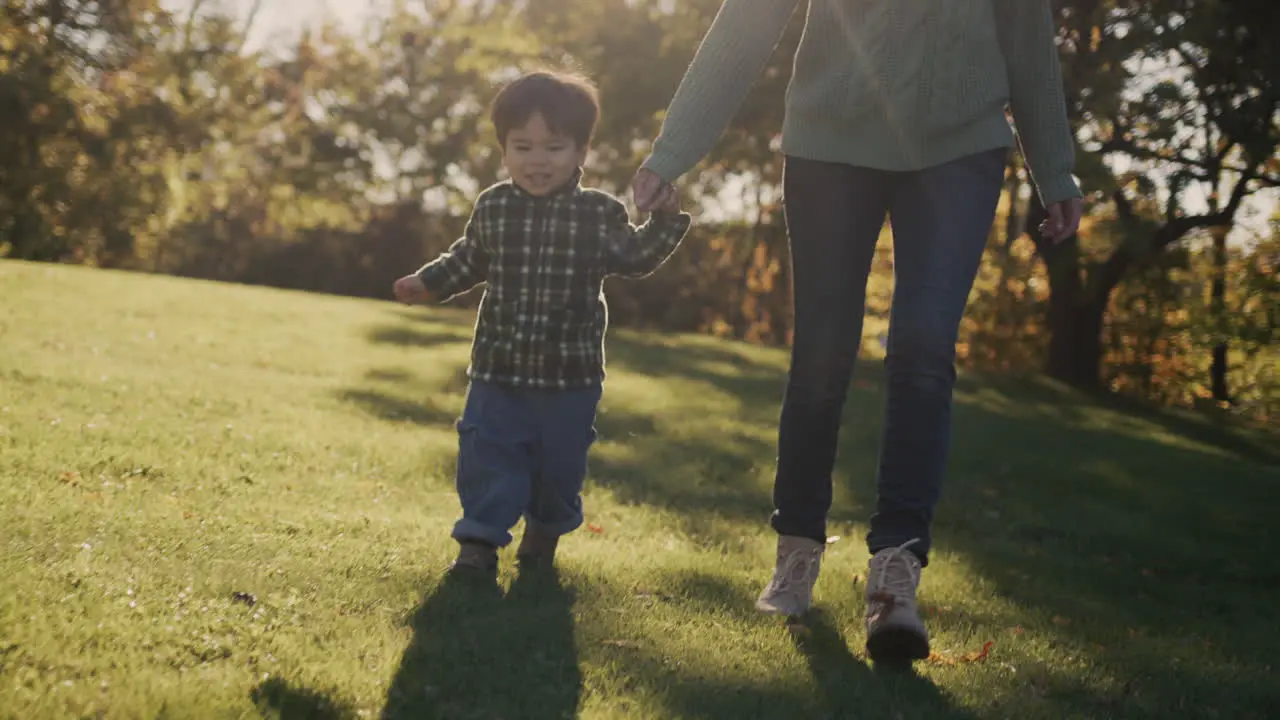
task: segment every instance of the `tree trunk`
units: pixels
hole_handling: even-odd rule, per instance
[[[1102,385],[1101,367],[1102,357],[1102,333],[1105,304],[1079,298],[1068,298],[1055,291],[1051,296],[1048,316],[1051,336],[1046,371],[1049,376],[1073,386],[1085,389],[1099,389]]]
[[[1226,340],[1216,343],[1212,350],[1212,356],[1211,377],[1213,398],[1217,401],[1224,402],[1231,402],[1227,381],[1228,355],[1229,346]]]
[[[1072,238],[1055,245],[1043,241],[1038,234],[1038,228],[1046,216],[1043,206],[1034,197],[1026,217],[1026,228],[1030,232],[1048,272],[1050,289],[1048,320],[1050,339],[1045,371],[1051,377],[1078,388],[1093,390],[1102,387],[1102,331],[1104,314],[1110,295],[1110,288],[1095,294],[1088,292],[1081,275],[1078,238]]]
[[[1211,294],[1212,323],[1214,327],[1215,341],[1212,350],[1212,361],[1210,370],[1212,395],[1215,401],[1230,402],[1227,380],[1229,349],[1226,330],[1226,289],[1227,255],[1226,242],[1227,228],[1214,228],[1213,237],[1213,271]]]

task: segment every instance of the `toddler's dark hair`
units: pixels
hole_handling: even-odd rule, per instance
[[[494,99],[491,110],[491,119],[495,126],[499,144],[505,146],[509,134],[513,129],[523,127],[535,113],[540,114],[553,133],[570,137],[581,147],[587,146],[591,141],[600,113],[597,89],[588,79],[579,75],[548,71],[538,71],[524,75],[505,86]]]

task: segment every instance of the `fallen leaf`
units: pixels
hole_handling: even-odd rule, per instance
[[[956,660],[950,657],[935,651],[931,653],[925,661],[934,664],[948,666],[953,666],[957,664]]]
[[[1022,636],[1026,631],[1020,626],[1015,626],[1012,631],[1016,635]]]
[[[965,654],[957,658],[942,654],[935,651],[931,653],[925,661],[934,664],[949,666],[954,666],[964,663],[984,662],[988,658],[991,649],[994,644],[994,641],[986,641],[981,650]]]
[[[986,641],[981,650],[967,654],[961,658],[961,661],[966,663],[977,662],[982,662],[987,659],[993,646],[993,641]]]
[[[604,529],[600,525],[593,523],[587,523],[587,529],[591,532],[597,534],[604,534]]]
[[[1067,626],[1071,625],[1072,621],[1068,618],[1059,615],[1055,615],[1052,619],[1053,623],[1060,626]]]
[[[183,518],[186,519],[191,519],[195,516],[193,512],[189,511],[183,511]]]

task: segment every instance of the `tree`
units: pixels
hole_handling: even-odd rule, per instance
[[[154,207],[163,202],[164,184],[154,162],[160,147],[139,131],[141,122],[163,129],[169,120],[164,103],[136,81],[147,65],[147,50],[167,28],[169,16],[152,0],[5,0],[0,15],[0,121],[0,247],[15,257],[37,260],[73,259],[111,265],[131,257],[134,236],[145,228]]]
[[[1101,333],[1111,293],[1126,276],[1198,230],[1232,227],[1245,199],[1262,188],[1280,185],[1276,153],[1280,138],[1280,69],[1271,39],[1280,31],[1280,6],[1268,0],[1224,2],[1213,0],[1076,0],[1063,3],[1060,12],[1068,93],[1084,151],[1080,171],[1091,197],[1107,200],[1113,207],[1121,241],[1113,247],[1096,247],[1078,238],[1055,246],[1038,241],[1038,249],[1048,271],[1051,293],[1048,314],[1051,338],[1046,369],[1050,375],[1079,386],[1101,386]],[[1027,225],[1035,228],[1043,217],[1043,208],[1032,207]],[[1198,208],[1192,199],[1197,191],[1208,200]]]

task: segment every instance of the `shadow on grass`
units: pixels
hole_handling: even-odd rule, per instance
[[[467,381],[465,366],[458,366],[442,383],[426,384],[410,373],[397,369],[372,369],[365,374],[366,385],[340,390],[335,395],[342,402],[352,405],[377,418],[392,422],[409,422],[423,426],[447,427],[457,420],[466,391]]]
[[[351,720],[357,717],[357,713],[348,706],[312,689],[293,686],[281,678],[273,677],[262,682],[252,690],[250,696],[263,718],[274,720]]]
[[[574,593],[563,584],[553,569],[519,573],[505,596],[490,578],[450,574],[423,601],[411,619],[412,637],[390,687],[382,716],[384,720],[523,718],[557,720],[575,717],[582,686],[575,643],[572,609]]]
[[[867,708],[877,706],[894,708],[886,717],[907,717],[903,708],[893,706],[903,704],[903,699],[909,698],[910,716],[928,718],[959,718],[972,717],[968,712],[953,706],[934,684],[909,669],[884,669],[872,667],[855,657],[838,629],[825,612],[813,611],[798,631],[793,631],[793,641],[804,656],[832,717],[849,718],[868,716]]]
[[[908,672],[885,672],[875,669],[852,652],[838,628],[824,613],[810,613],[802,625],[786,625],[763,617],[752,609],[752,598],[721,576],[695,571],[670,572],[660,583],[668,593],[659,602],[681,605],[681,613],[702,616],[715,633],[734,633],[734,627],[773,625],[770,631],[789,635],[813,682],[797,684],[791,676],[784,681],[772,676],[771,667],[790,663],[787,657],[721,657],[708,666],[688,663],[650,648],[647,641],[618,648],[597,648],[598,662],[658,698],[665,707],[662,717],[719,719],[754,718],[917,718],[922,719],[973,718],[928,680]],[[625,613],[623,636],[643,637],[646,620]],[[739,663],[756,666],[755,677],[742,675]],[[608,597],[600,596],[597,604],[609,603]],[[661,617],[665,612],[654,608],[650,612]],[[764,661],[763,678],[758,664]],[[605,622],[617,622],[616,615]]]
[[[469,343],[471,338],[469,330],[459,329],[442,331],[438,329],[425,330],[399,325],[389,325],[373,329],[367,336],[371,343],[388,344],[406,347],[417,347],[438,348],[444,345],[452,345]]]
[[[435,426],[446,426],[456,420],[458,416],[457,412],[436,405],[429,396],[418,400],[410,400],[392,394],[371,389],[348,389],[338,393],[337,397],[344,402],[351,404],[380,419],[395,422],[409,422],[420,425]]]
[[[1001,394],[999,383],[956,405],[951,471],[934,530],[936,547],[962,555],[997,596],[1028,613],[1001,619],[1008,625],[1038,625],[1125,682],[1082,684],[1061,676],[1038,680],[1035,672],[1023,673],[1029,692],[1064,709],[1139,718],[1195,715],[1195,708],[1216,708],[1225,717],[1255,716],[1277,700],[1266,678],[1280,627],[1257,625],[1280,586],[1280,533],[1266,508],[1280,480],[1275,470],[1230,453],[1220,444],[1207,444],[1224,454],[1159,439],[1145,416],[1117,416],[1111,404],[1095,405],[1081,396],[1047,390]]]
[[[1217,412],[1161,408],[1132,397],[1105,392],[1081,392],[1044,377],[991,377],[971,372],[962,377],[956,388],[962,392],[993,390],[1005,396],[1014,397],[1021,403],[1030,402],[1053,408],[1046,416],[1078,424],[1100,408],[1108,410],[1136,425],[1154,426],[1169,434],[1181,437],[1258,464],[1280,466],[1280,435],[1247,426],[1236,419]]]
[[[1280,529],[1270,511],[1280,479],[1273,453],[1227,429],[1109,398],[1100,401],[1038,381],[1009,381],[965,374],[958,382],[950,472],[935,526],[935,547],[964,557],[990,593],[1010,607],[982,620],[984,631],[1023,625],[1069,647],[1054,652],[1084,658],[1117,683],[1075,676],[1060,667],[1027,668],[1012,681],[1048,712],[1157,717],[1215,707],[1221,716],[1262,717],[1280,704],[1269,679],[1280,628],[1270,621],[1271,599],[1280,588]],[[624,501],[667,509],[686,533],[725,545],[750,522],[766,528],[773,454],[772,438],[758,434],[727,437],[718,429],[699,431],[696,416],[680,423],[679,433],[659,432],[653,419],[613,408],[600,419],[602,438],[617,437],[620,452],[593,457],[593,480]],[[773,428],[785,378],[779,366],[727,345],[618,332],[609,339],[611,367],[656,379],[693,380],[741,399],[745,421]],[[865,522],[875,491],[875,467],[880,428],[882,373],[877,363],[861,363],[846,408],[833,521]],[[646,672],[668,673],[671,700],[688,717],[716,717],[715,693],[748,694],[757,704],[782,707],[796,699],[772,688],[715,687],[669,673],[658,657]],[[941,614],[930,622],[964,631],[969,620]],[[717,520],[732,520],[738,527],[717,529]],[[825,650],[840,667],[838,648]]]

